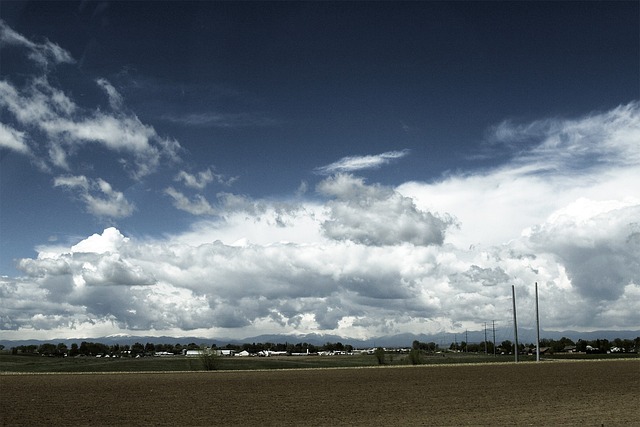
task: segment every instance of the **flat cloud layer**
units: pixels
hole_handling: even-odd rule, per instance
[[[581,149],[584,165],[572,164],[572,171],[547,167],[558,160],[551,155],[549,139],[563,133],[561,121],[537,136],[539,143],[516,155],[509,165],[475,174],[452,175],[437,183],[410,182],[395,188],[369,183],[357,176],[340,174],[326,178],[316,186],[322,203],[301,200],[287,205],[266,201],[230,198],[219,204],[224,214],[216,219],[196,222],[192,232],[156,239],[127,237],[113,227],[66,248],[41,246],[38,258],[19,260],[24,277],[1,279],[3,330],[74,327],[78,333],[107,325],[114,331],[193,331],[210,334],[243,336],[271,332],[324,332],[362,338],[389,333],[476,329],[487,319],[510,319],[511,284],[518,290],[522,326],[533,325],[533,282],[539,282],[543,327],[550,329],[639,328],[640,285],[640,201],[635,184],[640,177],[633,145],[628,144],[629,135],[638,135],[639,105],[635,103],[598,115],[564,123],[574,133],[581,122],[601,139],[575,137],[558,151]],[[590,162],[590,149],[607,158],[607,162]]]

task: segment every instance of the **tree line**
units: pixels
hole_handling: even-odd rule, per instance
[[[79,345],[75,342],[68,346],[64,343],[46,343],[38,345],[19,345],[11,348],[12,354],[39,355],[54,357],[68,357],[106,355],[120,357],[133,357],[152,356],[158,353],[180,355],[189,350],[198,350],[204,347],[232,350],[236,352],[247,351],[253,354],[263,351],[270,351],[285,352],[289,354],[298,353],[317,353],[322,351],[335,352],[353,352],[353,346],[339,342],[333,343],[329,342],[318,346],[306,342],[298,343],[257,343],[229,344],[219,347],[214,343],[210,345],[191,343],[185,345],[178,343],[174,344],[166,343],[154,343],[148,342],[144,345],[138,342],[131,345],[127,344],[123,345],[115,344],[108,345],[103,343],[83,341]]]
[[[574,341],[567,337],[563,337],[558,340],[544,338],[540,340],[539,344],[540,348],[546,348],[549,353],[557,353],[571,351],[586,353],[599,353],[620,352],[627,353],[640,352],[640,337],[636,337],[634,340],[617,338],[611,341],[606,339],[585,340],[581,339]],[[485,341],[478,343],[452,342],[447,350],[454,351],[480,353],[486,352],[493,355],[496,344],[495,352],[499,354],[510,354],[515,352],[515,344],[509,340],[504,340],[499,345],[489,341]],[[437,351],[441,350],[437,344],[433,343],[423,343],[415,340],[411,348],[426,351]],[[519,343],[518,348],[518,352],[522,354],[531,351],[535,351],[536,346],[535,343]]]

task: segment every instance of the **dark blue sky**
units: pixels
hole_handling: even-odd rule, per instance
[[[609,108],[637,99],[639,90],[638,2],[357,2],[337,3],[315,2],[4,2],[0,16],[15,31],[34,41],[50,40],[69,52],[76,63],[57,66],[49,72],[49,82],[63,89],[80,107],[105,109],[106,100],[94,79],[106,78],[124,97],[126,110],[164,136],[178,140],[193,171],[213,166],[222,175],[238,177],[231,191],[255,197],[289,197],[303,180],[312,184],[318,180],[312,170],[343,157],[409,149],[412,153],[393,167],[364,172],[373,181],[394,185],[410,180],[431,181],[450,171],[484,168],[505,160],[511,153],[494,152],[481,158],[486,130],[504,120],[528,121],[541,117],[568,117]],[[2,266],[6,269],[14,255],[6,248],[18,243],[21,256],[33,242],[21,238],[37,231],[39,240],[63,225],[52,219],[27,227],[15,224],[44,199],[56,206],[65,195],[49,188],[46,176],[21,181],[20,189],[11,184],[21,173],[38,174],[24,159],[11,159],[23,173],[2,162],[2,235],[13,243],[2,246]],[[113,164],[98,149],[78,154],[89,157],[84,165],[98,171],[102,164],[109,182],[130,193],[168,176],[167,171],[138,184],[113,171]],[[33,65],[15,50],[3,49],[1,77],[18,84],[31,76]],[[152,224],[176,220],[173,215],[152,215],[143,220]],[[134,218],[128,218],[129,226],[145,230]],[[73,219],[93,228],[92,218]],[[34,195],[16,202],[14,193]],[[221,190],[219,186],[208,189],[208,197]],[[161,200],[152,206],[165,208]],[[3,112],[3,122],[12,118]]]

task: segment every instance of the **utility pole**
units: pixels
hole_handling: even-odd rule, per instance
[[[465,353],[469,350],[467,350],[468,348],[468,330],[465,330]]]
[[[492,321],[493,337],[493,349],[494,357],[496,357],[495,332],[495,320]]]
[[[489,354],[488,353],[487,348],[487,329],[486,322],[484,322],[484,343],[485,355]]]
[[[512,291],[513,311],[514,325],[515,347],[515,361],[517,364],[518,360],[518,353],[519,349],[518,336],[517,319],[516,310],[515,289],[515,285],[512,285]]]
[[[539,320],[538,299],[538,285],[536,281],[535,284],[535,296],[536,318],[536,328],[537,332],[536,339],[536,361],[539,362],[540,360],[540,349],[539,345],[540,341],[540,331]]]

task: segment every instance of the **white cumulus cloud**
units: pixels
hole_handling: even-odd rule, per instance
[[[339,174],[318,184],[318,191],[334,199],[326,203],[330,211],[329,218],[323,224],[323,229],[328,237],[339,240],[351,240],[358,243],[378,245],[392,245],[406,242],[418,245],[443,244],[445,230],[454,223],[451,218],[441,218],[431,213],[418,209],[412,199],[403,196],[392,189],[377,185],[365,185],[364,180],[350,175]]]

